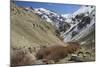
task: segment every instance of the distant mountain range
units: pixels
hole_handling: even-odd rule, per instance
[[[34,11],[37,15],[48,22],[52,23],[51,24],[56,26],[57,28],[60,22],[61,23],[62,23],[66,21],[67,13],[65,17],[65,15],[60,15],[55,12],[49,10],[44,8],[37,8],[27,7],[26,9],[30,11]]]
[[[59,33],[61,38],[62,37],[64,41],[64,42],[73,41],[77,40],[84,37],[93,31],[95,27],[95,6],[89,6],[85,5],[87,6],[83,6],[78,10],[76,11],[72,14],[67,14],[67,13],[63,15],[60,15],[54,12],[44,8],[39,8],[25,7],[25,9],[31,12],[33,11],[33,12],[45,21],[49,22],[56,27],[56,28]]]

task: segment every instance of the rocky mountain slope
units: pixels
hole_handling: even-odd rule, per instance
[[[43,44],[42,45],[42,46],[45,45],[61,44],[63,44],[57,36],[54,35],[56,35],[55,31],[55,27],[53,26],[49,23],[43,20],[39,17],[33,12],[28,12],[23,8],[15,6],[17,5],[12,4],[11,7],[11,36],[12,34],[11,39],[11,43],[12,45],[10,46],[17,47],[30,46],[35,45],[35,46]]]
[[[24,8],[28,11],[30,12],[34,12],[34,13],[45,21],[49,22],[50,23],[54,26],[57,28],[55,29],[60,29],[60,28],[65,26],[64,31],[68,29],[65,29],[71,27],[70,26],[67,22],[66,24],[66,16],[65,15],[61,15],[56,12],[43,8],[38,8],[26,7],[22,7]],[[60,32],[61,32],[61,31],[60,30]],[[68,26],[69,26],[69,27],[68,27]]]
[[[77,11],[73,13],[75,14],[72,14],[71,19],[73,21],[70,21],[75,23],[71,25],[70,29],[65,32],[64,31],[64,35],[62,35],[64,39],[65,42],[72,41],[76,41],[80,39],[81,38],[83,38],[89,34],[93,31],[95,30],[95,6],[83,6]]]
[[[76,11],[72,14],[70,14],[60,15],[55,12],[48,10],[44,8],[34,8],[30,7],[26,8],[25,9],[32,12],[33,11],[34,11],[36,15],[37,15],[44,20],[48,22],[49,22],[56,27],[57,31],[57,34],[59,31],[60,37],[62,37],[63,40],[64,38],[64,42],[79,40],[81,38],[83,38],[93,31],[95,27],[95,6],[91,6],[85,5],[87,6],[83,6],[78,10]]]

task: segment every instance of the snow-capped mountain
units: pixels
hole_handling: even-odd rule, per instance
[[[65,21],[66,22],[70,24],[72,23],[72,14],[62,14],[63,17],[66,18]]]
[[[72,16],[71,20],[74,20],[72,21],[71,22],[75,21],[74,22],[76,23],[72,25],[71,26],[69,30],[68,30],[62,35],[64,39],[64,42],[73,41],[75,41],[81,38],[83,38],[93,31],[95,30],[95,6],[82,6],[79,10],[73,13]]]
[[[53,25],[55,25],[58,29],[59,27],[59,23],[61,23],[65,22],[65,20],[66,18],[60,15],[55,12],[42,8],[38,8],[34,9],[35,13],[40,17],[48,22],[49,22]]]
[[[46,21],[51,23],[51,24],[56,26],[58,28],[59,27],[59,23],[61,23],[65,22],[66,19],[67,18],[63,16],[56,13],[56,12],[43,8],[33,8],[27,7],[26,9],[30,11],[34,11],[39,17]]]
[[[66,19],[70,17],[72,15],[70,14],[62,14],[62,16],[66,18]]]
[[[33,12],[39,16],[39,17],[48,22],[49,22],[56,27],[57,27],[57,34],[58,32],[60,33],[60,37],[62,37],[65,43],[66,42],[71,41],[75,41],[79,39],[84,37],[90,33],[95,29],[95,6],[91,6],[85,5],[87,6],[83,6],[78,10],[76,11],[72,14],[67,14],[67,13],[63,15],[60,15],[55,12],[49,10],[44,8],[25,8],[30,11],[35,11]]]

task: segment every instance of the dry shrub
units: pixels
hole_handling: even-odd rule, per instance
[[[69,45],[65,46],[59,46],[61,45],[57,46],[58,45],[45,48],[41,48],[37,53],[37,57],[36,55],[37,59],[42,59],[46,62],[47,60],[47,62],[51,60],[55,61],[56,62],[60,60],[61,59],[65,58],[67,55],[75,52],[79,49],[80,49],[80,44],[79,44],[76,42],[68,42],[67,44]]]
[[[11,49],[11,64],[14,65],[25,65],[34,64],[34,62],[36,59],[35,55],[33,54],[35,53],[30,53],[29,49],[23,48],[22,49],[16,50]]]

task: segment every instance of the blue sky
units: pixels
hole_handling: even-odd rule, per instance
[[[15,1],[15,2],[17,6],[26,7],[30,7],[30,6],[34,8],[45,8],[53,11],[58,13],[59,14],[65,14],[72,13],[79,9],[81,6],[81,5],[68,4],[64,4],[52,3],[48,3],[38,2],[34,2],[20,1]]]

